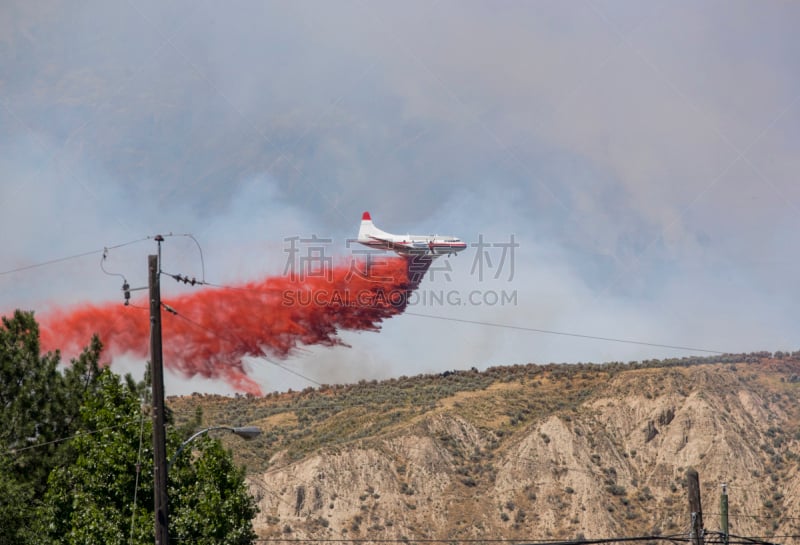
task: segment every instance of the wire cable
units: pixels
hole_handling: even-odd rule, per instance
[[[162,270],[161,273],[172,278],[177,282],[194,286],[208,286],[225,290],[231,290],[249,292],[262,295],[273,293],[281,293],[286,290],[282,288],[254,288],[221,284],[207,281],[193,277],[186,275],[172,273]]]
[[[555,335],[567,336],[595,340],[640,345],[653,347],[673,349],[694,352],[701,352],[721,355],[727,353],[722,351],[691,347],[625,339],[559,331],[513,325],[514,324],[502,324],[490,322],[435,315],[431,315],[406,311],[404,314],[413,316],[478,325],[523,331]]]
[[[260,542],[322,543],[432,543],[436,544],[441,543],[447,544],[460,543],[511,543],[522,545],[535,543],[539,545],[593,545],[629,542],[654,541],[689,542],[688,538],[683,535],[675,535],[663,536],[653,535],[651,536],[623,537],[609,538],[565,540],[559,541],[540,539],[486,538],[458,538],[438,539],[424,538],[420,539],[406,538],[350,538],[324,538],[320,539],[308,538],[258,538],[253,541]]]
[[[45,442],[18,448],[11,448],[7,449],[7,454],[15,455],[21,452],[54,444],[70,440],[83,435],[91,435],[105,431],[119,428],[129,424],[131,422],[122,422],[122,423],[97,429],[98,430],[84,431],[78,432],[70,436],[60,438]]]
[[[100,267],[103,273],[110,276],[117,276],[123,278],[123,281],[127,283],[126,277],[123,274],[106,270],[104,264],[108,256],[108,249],[106,246],[103,250],[102,256],[100,262]]]
[[[165,308],[167,308],[169,312],[193,325],[210,333],[218,338],[225,340],[242,342],[240,338],[225,336],[189,318],[179,311],[168,305],[164,304]],[[254,355],[253,358],[262,359],[273,365],[282,369],[287,372],[318,386],[322,386],[323,384],[315,380],[289,368],[275,361],[263,354],[259,355]]]
[[[0,272],[0,276],[30,270],[36,268],[42,267],[84,257],[104,252],[101,250],[94,250],[91,251],[46,261]]]
[[[506,324],[419,313],[406,310],[403,314],[412,316],[492,327],[545,334],[565,336],[587,339],[621,343],[694,352],[723,355],[728,353],[723,351],[702,348],[668,344],[592,335],[570,332],[551,330]],[[224,285],[198,280],[184,275],[161,272],[184,284],[199,285],[205,285],[223,289],[246,291],[262,294],[274,291],[283,291],[279,289],[259,289]],[[319,383],[301,375],[297,375],[315,384]],[[274,362],[269,362],[283,368],[289,372],[294,372]]]
[[[204,256],[202,248],[200,244],[196,238],[190,233],[177,234],[170,233],[162,235],[164,237],[185,237],[189,238],[194,241],[198,249],[200,255],[201,267],[201,281],[198,283],[205,284],[205,271]]]
[[[133,541],[138,491],[139,481],[141,470],[141,464],[143,444],[144,418],[146,417],[142,411],[140,425],[140,433],[136,469],[135,484],[133,502],[131,514],[131,522],[129,540],[129,544],[133,545]]]
[[[16,273],[59,263],[92,255],[99,254],[111,249],[115,249],[119,248],[147,240],[152,237],[146,237],[139,239],[133,240],[123,243],[111,246],[104,247],[103,249],[94,250],[54,259],[29,265],[3,271],[0,271],[0,276]]]
[[[685,535],[667,536],[652,536],[628,537],[556,541],[541,539],[487,538],[460,538],[439,539],[423,538],[419,539],[405,538],[340,538],[256,538],[254,542],[321,543],[400,543],[404,544],[417,543],[449,544],[462,543],[512,543],[518,545],[591,545],[634,542],[668,541],[672,543],[691,543],[692,539]],[[730,545],[779,545],[773,542],[735,536],[730,536],[741,540],[729,540]],[[799,536],[782,536],[793,538]]]

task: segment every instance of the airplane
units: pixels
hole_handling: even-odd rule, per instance
[[[436,257],[443,255],[453,255],[465,249],[467,244],[454,236],[424,235],[396,235],[385,232],[377,228],[373,223],[369,212],[364,211],[356,241],[371,248],[391,250],[401,255],[411,256],[418,255],[424,255]]]

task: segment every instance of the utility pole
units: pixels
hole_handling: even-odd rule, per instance
[[[704,540],[703,533],[702,511],[700,495],[699,475],[697,471],[690,468],[687,472],[687,483],[689,504],[691,516],[691,537],[693,545],[703,545]]]
[[[168,520],[167,471],[164,388],[162,350],[160,281],[160,260],[162,236],[158,235],[154,238],[158,243],[158,255],[149,255],[149,284],[151,332],[150,341],[153,408],[154,487],[155,537],[155,545],[169,545]]]
[[[728,545],[729,541],[728,511],[728,497],[727,484],[723,482],[722,489],[720,510],[721,516],[721,528],[723,535],[723,544]]]

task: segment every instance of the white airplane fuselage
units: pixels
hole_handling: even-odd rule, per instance
[[[358,235],[357,242],[375,249],[391,250],[401,255],[427,255],[436,256],[456,254],[466,248],[466,244],[458,238],[452,236],[430,235],[397,235],[388,233],[379,229],[373,224],[369,212],[364,212]]]

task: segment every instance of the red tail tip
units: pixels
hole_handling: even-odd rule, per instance
[[[369,212],[367,211],[365,211],[362,216],[362,221],[371,221],[371,217]]]

